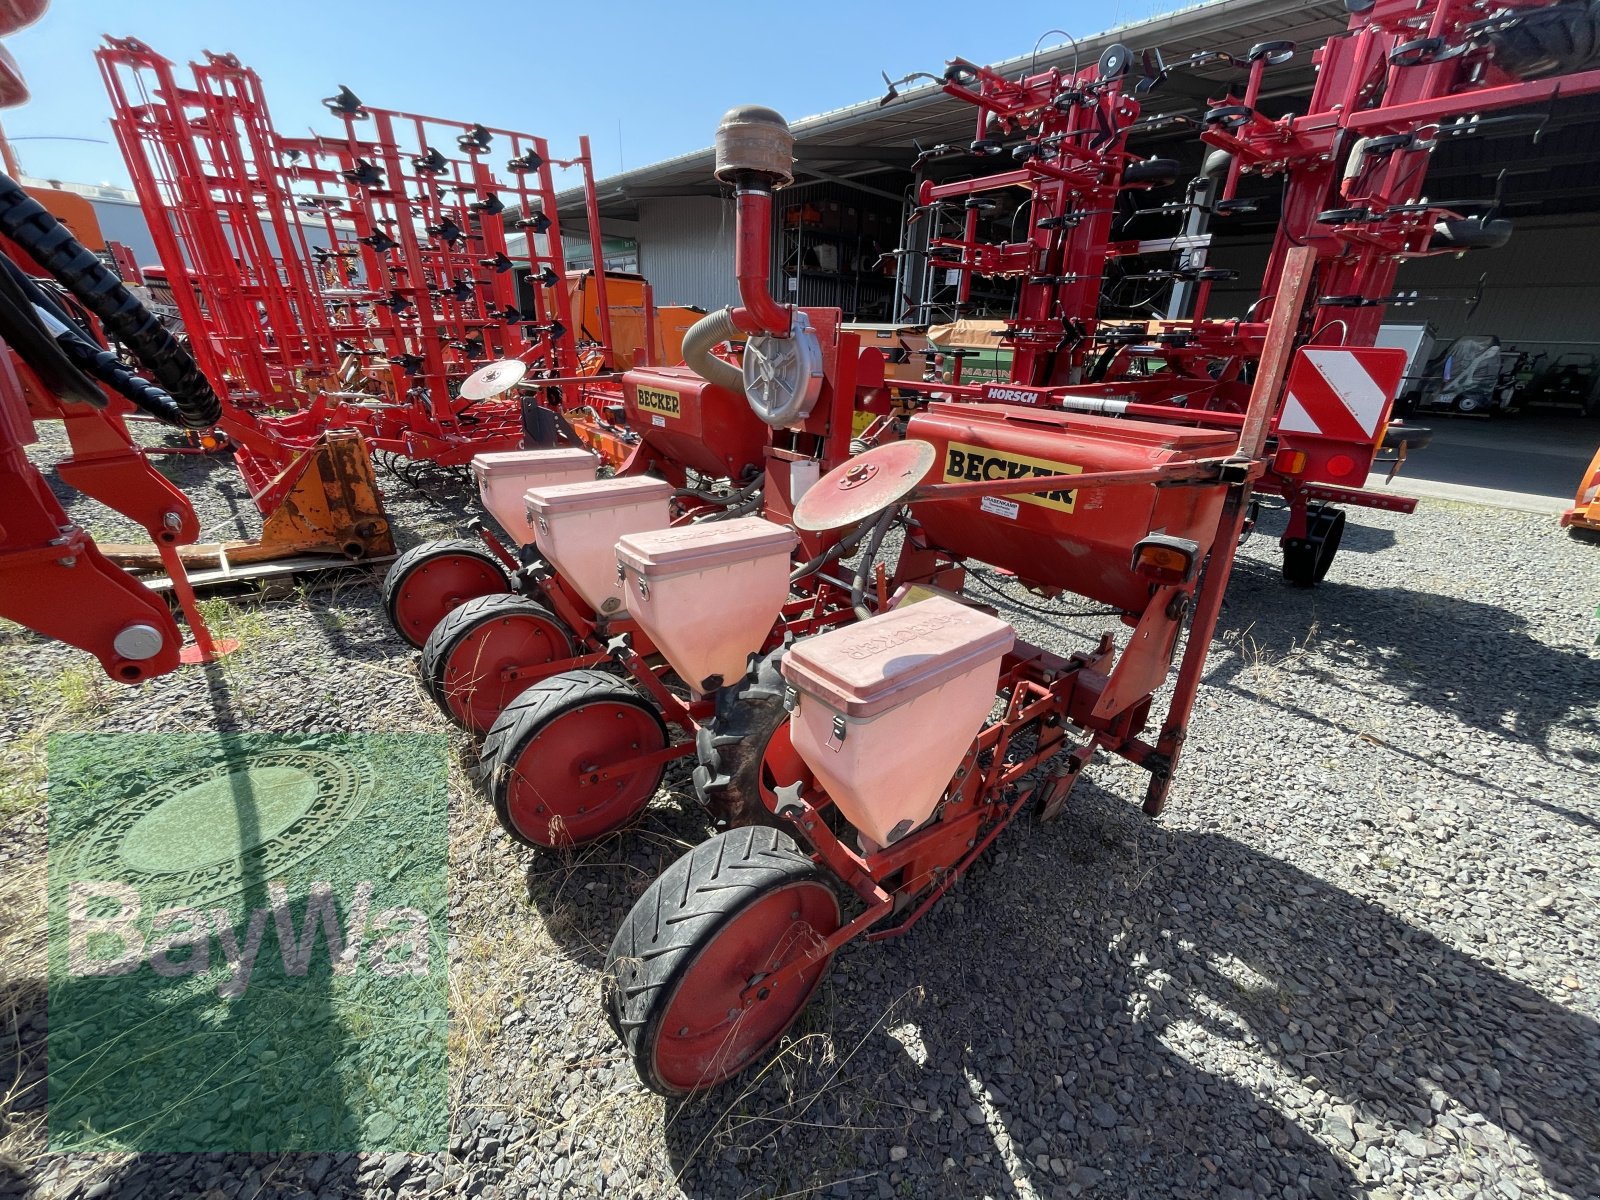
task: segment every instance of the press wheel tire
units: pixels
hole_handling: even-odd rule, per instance
[[[525,845],[550,849],[572,847],[596,840],[634,821],[654,795],[666,768],[663,761],[596,783],[584,778],[598,770],[665,749],[669,740],[666,724],[649,701],[610,673],[576,669],[527,687],[500,715],[486,737],[482,753],[485,780],[498,820],[513,839]]]
[[[779,668],[784,651],[781,647],[757,658],[749,671],[736,687],[719,694],[716,714],[696,732],[697,765],[692,776],[697,797],[720,826],[736,827],[774,819],[762,797],[763,769],[772,738],[790,715],[784,705],[785,683]]]
[[[384,603],[390,622],[400,637],[413,647],[422,648],[429,634],[447,614],[470,599],[489,594],[508,593],[511,589],[509,577],[499,560],[478,541],[467,539],[447,539],[424,543],[406,552],[393,563],[384,582]]]
[[[1329,505],[1314,503],[1307,507],[1307,537],[1303,539],[1284,539],[1283,544],[1283,579],[1293,586],[1310,588],[1324,579],[1340,546],[1346,519],[1344,511]]]
[[[780,829],[758,826],[722,832],[674,862],[638,899],[612,941],[602,982],[602,1006],[646,1086],[669,1096],[706,1089],[730,1079],[759,1058],[791,1027],[825,975],[832,954],[823,955],[788,985],[742,1008],[744,989],[817,947],[841,926],[838,897],[827,876]]]
[[[542,666],[574,657],[574,647],[571,635],[551,610],[519,595],[510,593],[479,596],[450,611],[428,636],[422,650],[420,670],[425,689],[446,716],[456,724],[480,736],[490,729],[501,711],[529,685],[523,680],[503,680],[500,673],[509,667]]]

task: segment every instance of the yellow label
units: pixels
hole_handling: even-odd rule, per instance
[[[1014,478],[1038,477],[1082,473],[1082,466],[1054,462],[952,441],[946,448],[944,456],[943,479],[947,482],[968,482]],[[1037,494],[1007,493],[1011,499],[1070,513],[1074,511],[1076,490],[1057,490]]]
[[[639,409],[675,418],[681,416],[681,401],[679,393],[663,389],[641,386],[636,388],[636,401]]]
[[[878,418],[878,414],[869,411],[859,410],[853,413],[852,422],[852,436],[860,436]]]

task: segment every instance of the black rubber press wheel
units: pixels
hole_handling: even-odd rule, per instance
[[[1340,546],[1346,518],[1343,510],[1322,503],[1311,503],[1307,511],[1307,537],[1300,539],[1286,539],[1282,540],[1283,558],[1282,574],[1286,582],[1296,587],[1312,587],[1324,579]]]
[[[475,597],[511,591],[509,577],[499,560],[479,541],[468,539],[447,539],[423,543],[400,556],[392,565],[385,579],[384,598],[386,613],[399,636],[413,647],[422,647],[430,633],[449,612]]]
[[[842,924],[838,897],[826,874],[777,829],[759,826],[723,832],[674,862],[639,898],[613,939],[602,984],[602,1005],[644,1084],[660,1093],[680,1094],[709,1088],[728,1080],[765,1054],[793,1024],[823,979],[832,957],[821,946]],[[812,961],[785,986],[768,989],[761,984],[785,967],[807,958]]]
[[[662,760],[597,779],[603,771],[665,749],[669,741],[666,725],[652,703],[616,676],[599,670],[573,670],[529,686],[502,712],[485,739],[482,754],[485,782],[498,819],[513,839],[528,846],[560,849],[592,842],[632,822],[654,796],[666,768]]]
[[[476,734],[485,734],[508,704],[529,685],[526,680],[504,679],[506,669],[544,666],[574,657],[573,638],[552,611],[515,593],[478,596],[448,613],[426,638],[419,671],[428,694],[452,722]]]
[[[697,766],[692,776],[697,797],[720,827],[734,827],[776,820],[768,795],[779,786],[801,781],[810,793],[814,779],[787,737],[776,737],[790,717],[784,703],[786,685],[779,668],[785,650],[780,647],[754,659],[750,669],[738,684],[719,693],[716,713],[696,733]]]

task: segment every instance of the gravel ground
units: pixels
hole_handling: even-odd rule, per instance
[[[847,947],[783,1052],[762,1071],[699,1100],[670,1103],[641,1090],[597,1008],[598,972],[614,927],[651,878],[704,832],[681,763],[640,826],[574,857],[539,856],[511,844],[459,770],[451,798],[452,1143],[439,1155],[42,1156],[42,804],[27,799],[42,773],[40,728],[443,729],[415,681],[414,656],[388,632],[376,587],[361,578],[272,602],[223,606],[248,649],[208,670],[187,669],[133,691],[95,682],[79,654],[7,627],[0,698],[9,763],[19,764],[0,847],[5,953],[0,1073],[0,1195],[261,1197],[375,1195],[1156,1197],[1600,1196],[1600,851],[1600,653],[1595,649],[1600,547],[1572,542],[1543,517],[1429,502],[1413,517],[1356,512],[1326,585],[1304,594],[1278,583],[1275,515],[1243,551],[1167,816],[1151,823],[1137,810],[1144,775],[1120,763],[1097,762],[1058,823],[1018,822],[965,881],[903,939]],[[250,507],[227,466],[185,460],[172,466],[219,537]],[[389,498],[404,544],[459,526],[460,500],[437,494]],[[1072,650],[1099,622],[1006,609],[1024,638]],[[113,522],[85,516],[93,531],[122,536]]]

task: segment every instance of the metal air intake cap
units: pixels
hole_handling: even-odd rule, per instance
[[[794,139],[785,119],[777,112],[764,106],[748,105],[729,109],[719,124],[715,139],[715,175],[718,180],[728,184],[752,183],[751,176],[773,188],[783,187],[792,182],[793,149]]]

